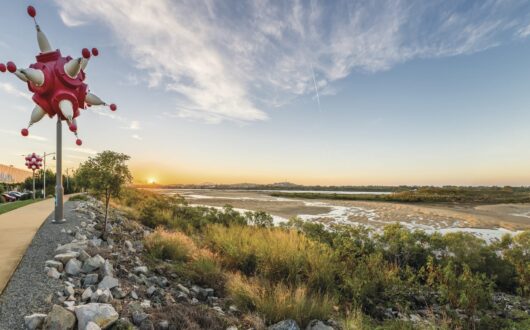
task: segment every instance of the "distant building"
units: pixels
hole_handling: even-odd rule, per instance
[[[27,178],[32,176],[32,172],[25,170],[14,168],[13,166],[9,166],[3,165],[0,164],[0,183],[20,183],[26,180]]]

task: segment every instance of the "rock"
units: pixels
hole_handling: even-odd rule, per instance
[[[148,296],[152,296],[155,292],[157,290],[155,286],[152,286],[148,288],[146,292]]]
[[[133,324],[139,326],[143,321],[149,317],[149,315],[142,311],[134,311],[132,314],[132,316]]]
[[[73,308],[75,305],[75,299],[72,301],[68,300],[63,302],[63,306],[68,310],[72,312],[73,312]]]
[[[90,274],[86,275],[86,276],[83,281],[83,284],[85,287],[97,284],[99,279],[99,278],[98,274],[92,273],[94,274]]]
[[[189,289],[184,286],[180,284],[177,284],[177,288],[181,291],[187,295],[191,294],[190,293]]]
[[[77,258],[79,255],[79,253],[77,252],[65,252],[67,253],[63,253],[55,255],[54,258],[57,261],[59,261],[65,264],[71,259]]]
[[[148,272],[148,268],[145,266],[138,266],[133,269],[133,272],[136,274],[142,274],[146,275]]]
[[[129,252],[132,252],[133,253],[137,251],[135,250],[132,243],[128,240],[127,239],[124,243]]]
[[[103,303],[109,303],[112,301],[113,297],[111,291],[108,289],[104,289],[101,294],[100,294],[98,298],[98,302]]]
[[[82,293],[81,300],[84,302],[88,301],[94,293],[90,287],[89,287]]]
[[[110,276],[105,276],[102,281],[98,284],[98,288],[101,289],[111,289],[115,287],[119,286],[119,282],[117,279]]]
[[[151,301],[149,300],[143,300],[140,304],[141,307],[144,308],[150,308],[151,306]]]
[[[210,294],[213,295],[213,289],[205,289],[200,287],[196,285],[193,285],[190,291],[199,299],[204,301],[205,300],[207,299]]]
[[[268,327],[269,330],[300,330],[299,326],[298,325],[295,321],[291,319],[287,319],[277,323]]]
[[[119,287],[116,287],[111,290],[111,291],[114,298],[118,299],[122,299],[126,297],[126,293]]]
[[[214,293],[214,289],[210,288],[206,288],[205,290],[204,288],[207,297],[213,297]]]
[[[78,323],[78,329],[85,329],[89,322],[93,322],[97,325],[102,329],[106,329],[116,322],[118,320],[119,316],[115,309],[109,304],[90,303],[88,304],[75,307],[75,313],[77,317]]]
[[[168,330],[169,328],[169,322],[167,320],[163,320],[158,323],[158,329],[161,330]],[[237,329],[238,328],[234,329],[237,330]]]
[[[139,330],[155,330],[153,322],[149,319],[145,319],[141,324],[140,323]]]
[[[226,328],[226,330],[238,330],[237,326],[228,326],[230,327]]]
[[[177,291],[175,295],[175,297],[176,301],[181,302],[188,302],[189,298],[188,299],[188,295],[183,292],[179,291]]]
[[[105,260],[105,262],[102,267],[101,270],[101,274],[103,277],[108,276],[114,277],[114,271],[112,263],[111,263],[107,260]]]
[[[238,310],[237,306],[233,305],[230,305],[228,311],[231,313],[236,315],[240,313],[239,308]]]
[[[323,322],[319,320],[313,320],[311,321],[310,321],[306,328],[306,330],[334,330],[332,326],[327,325]]]
[[[104,257],[103,259],[99,254],[95,256],[90,258],[85,261],[82,268],[83,272],[88,273],[92,272],[98,269],[104,265],[105,261]]]
[[[101,328],[97,324],[93,322],[89,322],[86,327],[85,330],[101,330]]]
[[[67,285],[63,291],[65,296],[70,296],[75,294],[75,291],[73,286]]]
[[[102,243],[102,239],[98,238],[92,238],[92,239],[88,241],[88,245],[92,247],[100,247]]]
[[[47,272],[47,276],[52,278],[59,279],[61,277],[61,273],[58,272],[56,268],[49,268]]]
[[[47,330],[73,330],[76,322],[76,318],[73,313],[58,305],[53,305],[52,309],[45,319],[43,328]]]
[[[79,253],[78,260],[82,261],[83,262],[84,262],[91,257],[90,256],[87,252],[86,252],[83,250],[82,249]]]
[[[82,250],[86,250],[87,245],[87,241],[80,241],[76,242],[73,242],[58,246],[55,251],[59,254],[65,254],[71,252],[76,252],[78,253],[82,251]]]
[[[63,267],[63,263],[59,261],[53,260],[47,260],[45,263],[45,267],[54,268],[55,268],[60,272],[62,272],[64,268]]]
[[[37,313],[24,317],[24,323],[26,327],[26,329],[30,330],[34,330],[39,329],[41,328],[44,322],[47,315],[45,314],[40,314]]]
[[[136,292],[135,291],[131,291],[130,294],[131,298],[135,300],[138,300],[139,298]]]
[[[79,274],[81,270],[82,263],[78,260],[75,258],[71,258],[67,263],[65,267],[65,272],[69,275],[75,276]]]

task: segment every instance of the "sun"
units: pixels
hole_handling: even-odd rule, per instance
[[[156,183],[156,179],[154,178],[148,178],[147,182],[149,183],[147,184],[155,184]]]

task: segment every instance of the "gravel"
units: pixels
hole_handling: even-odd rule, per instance
[[[66,233],[61,233],[62,228],[73,230],[83,221],[83,215],[73,211],[77,202],[66,202],[64,211],[65,217],[68,221],[63,224],[52,224],[53,212],[36,234],[25,255],[0,298],[0,329],[24,329],[24,317],[33,313],[48,313],[51,308],[50,302],[54,292],[63,290],[64,286],[61,280],[49,278],[44,270],[45,262],[53,258],[58,244],[64,244],[71,241],[72,237]]]

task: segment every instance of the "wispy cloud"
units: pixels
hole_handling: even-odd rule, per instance
[[[136,140],[140,141],[144,139],[143,138],[136,134],[133,134],[131,137]]]
[[[37,141],[48,141],[48,139],[44,137],[32,134],[31,134],[26,137],[26,138]],[[2,133],[10,135],[17,136],[21,137],[20,132],[14,131],[15,130],[10,130],[0,129],[0,133]]]
[[[267,119],[266,110],[285,103],[300,95],[313,95],[316,86],[324,92],[329,85],[358,71],[377,72],[390,69],[395,65],[417,58],[431,58],[468,54],[497,46],[504,41],[527,36],[530,17],[523,15],[530,10],[528,1],[516,0],[490,0],[467,2],[437,0],[427,1],[421,0],[411,1],[389,0],[377,2],[328,1],[270,1],[262,0],[237,3],[207,0],[200,2],[193,0],[181,1],[159,0],[154,1],[100,0],[56,1],[65,24],[75,26],[83,23],[102,23],[108,27],[139,69],[145,70],[150,87],[162,87],[175,94],[178,100],[174,117],[202,119],[214,124],[224,120],[251,121]],[[312,65],[316,78],[313,82]]]
[[[64,149],[73,152],[87,154],[89,155],[93,155],[97,154],[97,151],[92,149],[81,147],[67,147]]]
[[[0,82],[0,91],[1,91],[9,95],[22,98],[29,100],[31,100],[31,95],[29,92],[25,92],[18,88],[14,85],[10,83],[2,82]]]

